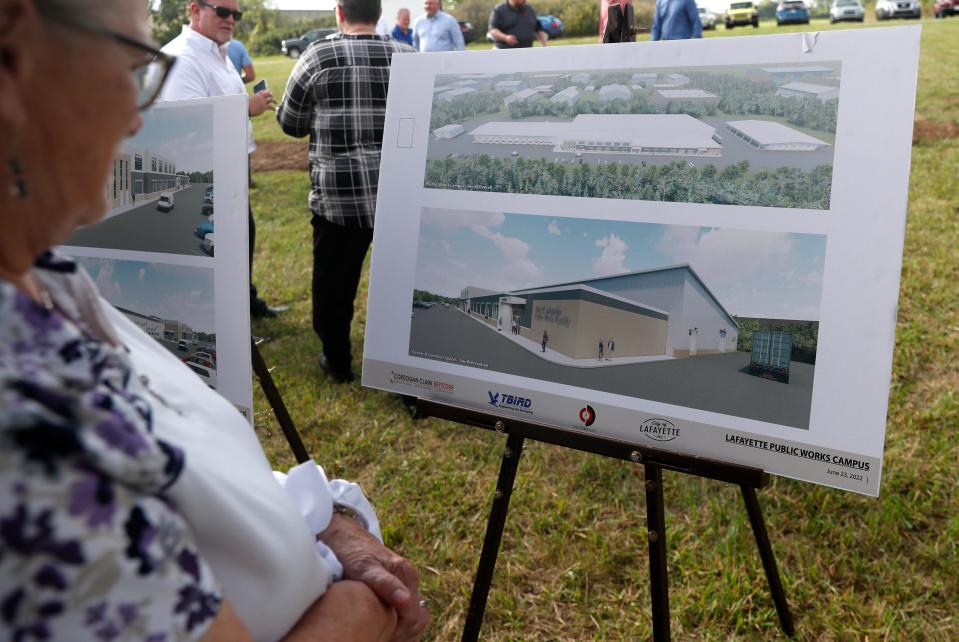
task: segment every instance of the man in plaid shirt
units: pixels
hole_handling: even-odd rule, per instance
[[[283,131],[294,137],[310,136],[309,158],[312,187],[309,198],[313,230],[313,325],[322,342],[320,366],[337,382],[352,381],[350,333],[354,301],[364,259],[372,240],[382,140],[391,57],[395,53],[417,51],[410,46],[374,33],[381,11],[381,0],[339,0],[335,13],[341,33],[313,44],[297,59],[276,117]]]

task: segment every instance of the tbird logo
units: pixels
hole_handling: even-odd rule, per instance
[[[596,414],[594,410],[589,404],[579,410],[579,418],[582,424],[587,427],[591,426],[595,422]]]
[[[498,406],[499,398],[499,393],[497,392],[488,391],[489,399],[489,404],[494,406]]]

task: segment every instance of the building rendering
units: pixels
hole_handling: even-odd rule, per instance
[[[777,82],[787,82],[798,81],[810,77],[814,78],[823,76],[833,74],[834,70],[828,67],[817,65],[806,65],[804,66],[770,67],[759,68],[761,73],[752,75],[758,80],[771,79]]]
[[[685,101],[708,105],[718,105],[720,98],[716,95],[705,91],[701,89],[659,89],[654,92],[653,97],[654,102],[661,104],[666,104],[676,101]]]
[[[574,86],[570,86],[551,97],[550,101],[554,103],[562,103],[572,105],[578,101],[579,97],[580,89]]]
[[[743,120],[726,122],[726,129],[754,148],[765,151],[816,151],[830,147],[828,143],[775,121],[753,120]]]
[[[449,139],[454,138],[464,133],[464,127],[460,124],[450,124],[433,130],[434,137],[437,139]]]
[[[126,317],[155,340],[159,340],[164,338],[164,331],[165,327],[164,320],[154,316],[149,316],[138,313],[128,309],[117,306],[117,310],[124,314]]]
[[[503,102],[507,106],[515,102],[523,102],[539,96],[541,94],[535,89],[531,89],[527,88],[505,97]]]
[[[435,99],[445,102],[451,102],[457,99],[470,94],[475,93],[476,89],[469,87],[460,87],[437,94]]]
[[[629,100],[632,96],[632,92],[630,88],[621,84],[609,84],[601,87],[599,91],[599,97],[601,101],[610,101],[618,99]]]
[[[503,80],[495,83],[494,88],[496,92],[503,94],[512,94],[527,88],[528,86],[526,82],[521,80]]]
[[[825,101],[838,98],[840,88],[833,86],[807,83],[803,82],[791,82],[780,86],[776,93],[777,95],[787,97],[810,97]]]
[[[511,331],[515,324],[523,337],[539,344],[544,331],[548,334],[550,348],[574,359],[596,359],[598,341],[614,340],[616,357],[668,356],[676,358],[735,351],[739,332],[739,326],[688,263],[667,267],[508,292],[492,292],[473,287],[465,288],[461,294],[461,309],[472,317],[502,331]]]
[[[110,209],[134,204],[138,198],[149,198],[163,191],[174,191],[189,186],[190,180],[188,176],[177,174],[175,163],[146,149],[135,147],[124,141],[114,158],[113,172],[105,189]]]
[[[658,78],[658,73],[652,72],[641,72],[632,74],[631,79],[632,84],[644,86],[649,86],[656,82]]]
[[[469,132],[476,144],[549,145],[557,152],[580,152],[699,156],[720,156],[722,147],[715,128],[686,114],[580,114],[569,122],[497,121],[486,123]]]

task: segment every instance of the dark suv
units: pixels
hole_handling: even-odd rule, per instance
[[[281,44],[281,49],[282,53],[294,59],[304,52],[308,46],[314,42],[325,38],[338,32],[336,28],[322,28],[309,31],[298,38],[283,40]]]

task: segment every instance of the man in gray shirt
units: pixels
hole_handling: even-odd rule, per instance
[[[424,7],[425,14],[418,17],[412,27],[413,35],[413,46],[422,52],[463,50],[465,46],[463,35],[459,25],[455,18],[440,10],[440,0],[424,0]]]

